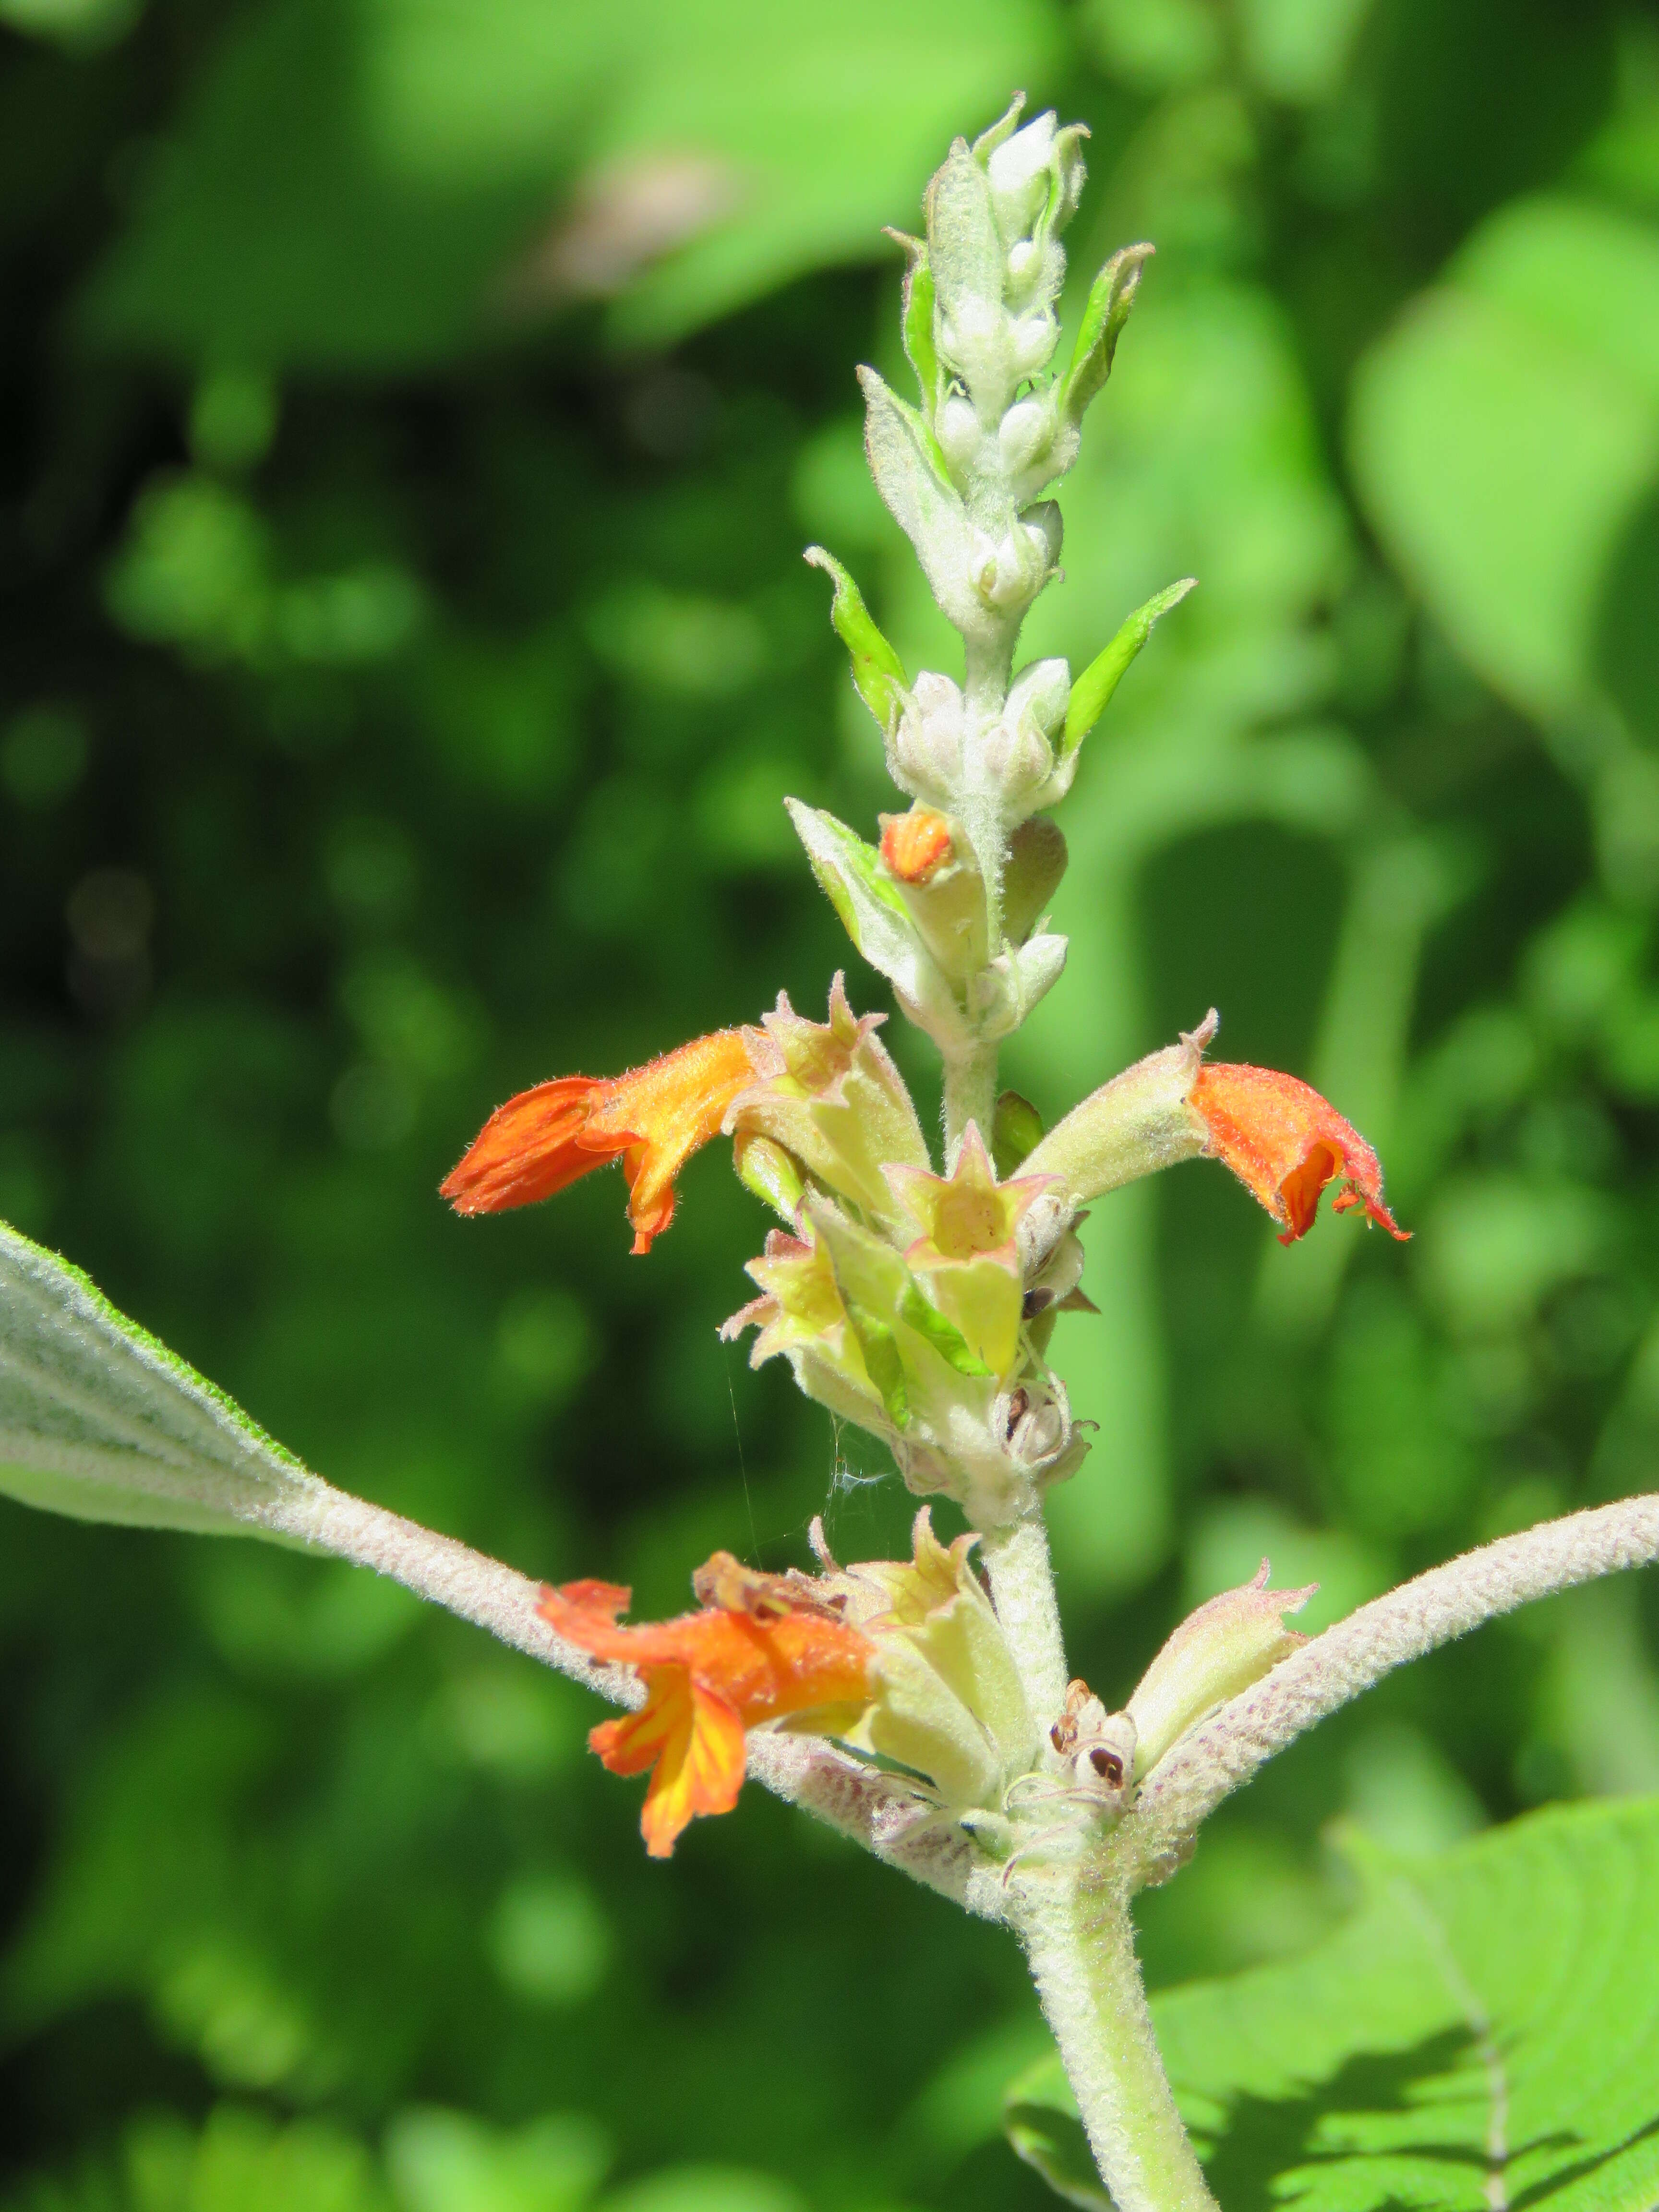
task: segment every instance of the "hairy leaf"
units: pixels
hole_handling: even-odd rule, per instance
[[[1300,1960],[1169,1992],[1153,2002],[1154,2020],[1179,2102],[1218,2199],[1232,2212],[1268,2204],[1327,2212],[1388,2212],[1407,2205],[1453,2212],[1548,2206],[1551,2212],[1646,2212],[1659,2196],[1659,1799],[1553,1808],[1430,1860],[1387,1858],[1369,1845],[1358,1854],[1365,1899],[1348,1924]],[[1073,2203],[1106,2204],[1056,2058],[1023,2075],[1009,2090],[1004,2123],[1014,2148]]]
[[[1075,752],[1109,704],[1124,674],[1146,643],[1158,621],[1194,589],[1198,579],[1188,576],[1165,588],[1128,616],[1106,647],[1091,662],[1072,688],[1059,751],[1062,762]]]
[[[82,1519],[216,1533],[255,1533],[273,1507],[323,1486],[228,1398],[109,1304],[83,1273],[0,1224],[0,1491],[22,1502]]]

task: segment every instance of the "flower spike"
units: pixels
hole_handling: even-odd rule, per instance
[[[1383,1201],[1382,1170],[1375,1150],[1318,1092],[1294,1076],[1246,1065],[1218,1064],[1200,1067],[1188,1098],[1207,1131],[1204,1151],[1224,1162],[1281,1226],[1279,1243],[1288,1245],[1303,1237],[1312,1225],[1323,1188],[1340,1177],[1344,1185],[1333,1201],[1337,1212],[1358,1208],[1400,1242],[1408,1239]]]
[[[741,1032],[724,1030],[694,1040],[640,1068],[612,1079],[562,1078],[520,1093],[495,1111],[440,1190],[465,1216],[538,1202],[614,1158],[622,1158],[629,1187],[629,1214],[635,1231],[634,1253],[643,1254],[672,1221],[675,1178],[690,1155],[717,1133],[732,1100],[755,1079]]]
[[[714,1605],[665,1622],[629,1626],[618,1623],[631,1593],[619,1586],[586,1580],[544,1590],[538,1610],[556,1632],[594,1656],[636,1668],[647,1693],[640,1710],[593,1728],[588,1743],[609,1771],[628,1776],[651,1771],[641,1826],[649,1856],[665,1858],[692,1818],[732,1810],[744,1780],[745,1730],[762,1723],[811,1713],[836,1729],[853,1725],[869,1703],[872,1644],[821,1602],[791,1602],[789,1577],[744,1577],[737,1563],[719,1553],[698,1573],[706,1588],[739,1597],[738,1605]],[[763,1584],[765,1603],[755,1603],[749,1583]]]

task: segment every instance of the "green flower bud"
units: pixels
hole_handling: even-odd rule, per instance
[[[1268,1590],[1269,1563],[1265,1558],[1252,1581],[1207,1601],[1178,1626],[1155,1658],[1125,1708],[1137,1731],[1136,1778],[1148,1775],[1174,1744],[1209,1712],[1243,1692],[1309,1638],[1285,1626],[1283,1614],[1301,1611],[1318,1584],[1289,1591]]]

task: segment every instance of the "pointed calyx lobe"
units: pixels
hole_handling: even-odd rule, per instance
[[[629,1188],[629,1215],[635,1231],[634,1251],[643,1254],[672,1221],[675,1178],[690,1155],[719,1132],[732,1099],[754,1079],[741,1032],[724,1030],[695,1040],[641,1067],[610,1079],[574,1076],[548,1082],[518,1095],[495,1112],[441,1188],[458,1212],[465,1214],[499,1211],[544,1200],[611,1159],[622,1158]]]

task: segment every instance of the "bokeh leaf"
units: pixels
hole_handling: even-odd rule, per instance
[[[1366,1892],[1361,1908],[1340,1931],[1297,1962],[1171,1991],[1153,2001],[1154,2019],[1180,2104],[1219,2200],[1228,2207],[1317,2205],[1320,2212],[1379,2212],[1410,2205],[1473,2212],[1498,2203],[1576,2212],[1645,2212],[1659,2188],[1659,1799],[1550,1808],[1431,1860],[1395,1860],[1368,1846],[1358,1862]],[[1076,2203],[1091,2203],[1086,2145],[1056,2059],[1044,2059],[1009,2089],[1004,2123],[1015,2148]]]
[[[618,296],[617,331],[633,342],[667,340],[813,266],[882,253],[881,225],[912,217],[939,143],[1053,61],[1057,30],[1048,0],[924,0],[899,11],[870,0],[805,16],[760,0],[623,0],[603,9],[549,9],[534,0],[281,0],[235,24],[155,171],[132,224],[94,284],[91,323],[105,338],[174,356],[380,368],[434,360],[582,295]]]
[[[1583,706],[1592,694],[1595,621],[1602,580],[1620,536],[1659,464],[1659,234],[1651,225],[1583,204],[1541,198],[1512,204],[1490,220],[1456,258],[1446,283],[1419,298],[1360,368],[1352,393],[1349,441],[1360,493],[1381,535],[1460,649],[1489,683],[1524,708],[1552,718]]]
[[[279,1500],[323,1487],[224,1395],[115,1309],[76,1268],[0,1224],[0,1492],[22,1502],[82,1519],[213,1533],[258,1533],[261,1515]]]

